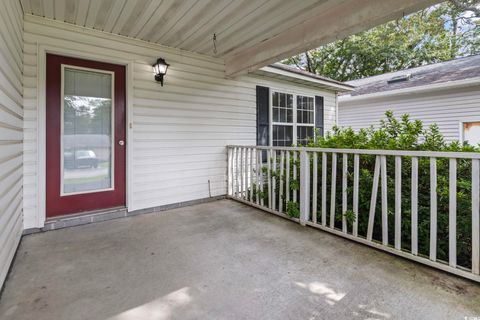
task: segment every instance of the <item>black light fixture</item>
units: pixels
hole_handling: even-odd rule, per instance
[[[163,58],[158,58],[156,63],[152,66],[155,74],[155,79],[156,81],[161,83],[161,84],[163,88],[163,78],[166,73],[169,66]]]

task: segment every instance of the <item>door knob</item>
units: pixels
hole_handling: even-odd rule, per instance
[[[118,143],[121,147],[122,146],[126,143],[122,140],[119,140]]]

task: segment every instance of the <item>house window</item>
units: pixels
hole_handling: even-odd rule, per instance
[[[469,145],[476,146],[480,143],[480,121],[476,121],[472,122],[462,122],[462,128],[461,126],[463,142],[465,142],[469,144]]]
[[[287,93],[276,91],[272,91],[271,108],[272,112],[271,133],[271,145],[278,146],[305,145],[310,139],[314,137],[315,119],[315,114],[314,97]]]

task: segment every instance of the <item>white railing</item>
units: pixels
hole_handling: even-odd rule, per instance
[[[228,194],[231,198],[306,225],[321,229],[424,264],[480,282],[480,153],[337,149],[237,146],[228,146]]]

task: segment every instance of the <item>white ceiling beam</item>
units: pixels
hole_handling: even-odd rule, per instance
[[[240,51],[236,55],[226,58],[226,77],[232,77],[252,72],[262,67],[297,54],[362,31],[422,9],[441,1],[438,0],[381,0],[345,0],[327,10],[281,33],[258,44]]]

